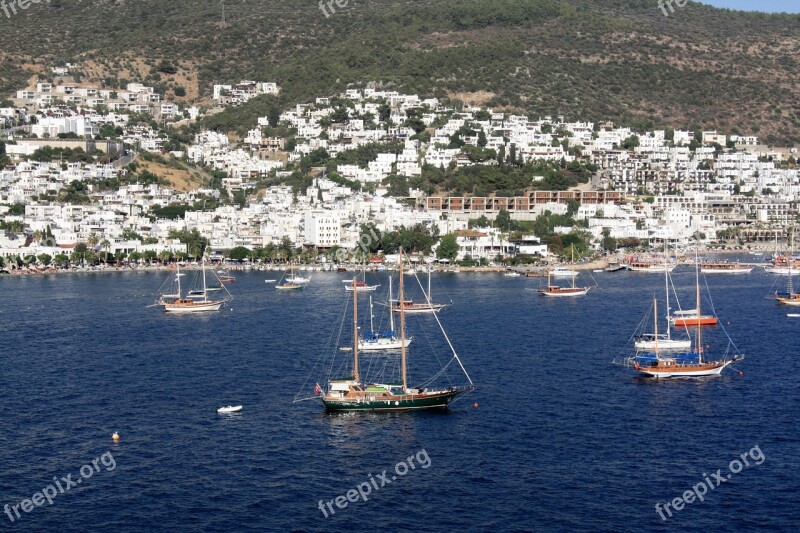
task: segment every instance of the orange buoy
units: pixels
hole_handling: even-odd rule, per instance
[[[120,437],[118,433],[116,432],[114,432],[112,436],[112,440],[115,442],[118,442],[120,439]]]
[[[474,402],[473,405],[474,408],[480,407],[479,406],[478,402]]]

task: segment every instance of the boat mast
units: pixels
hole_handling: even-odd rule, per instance
[[[390,275],[389,278],[389,302],[390,314],[389,312],[390,318],[390,331],[394,334],[393,306],[392,295],[392,280]]]
[[[431,282],[431,269],[429,265],[428,270],[428,292],[427,296],[428,304],[432,306]]]
[[[794,231],[793,229],[791,238],[790,251],[788,262],[788,285],[787,289],[789,298],[793,298],[794,292],[792,279],[794,263]]]
[[[370,333],[374,333],[373,311],[373,303],[371,294],[369,298],[370,310]]]
[[[358,384],[360,381],[359,371],[358,344],[358,329],[357,292],[357,277],[353,276],[353,292],[354,296],[353,309],[353,342],[354,364],[354,379]]]
[[[658,331],[658,316],[657,303],[657,299],[654,294],[654,328],[655,350],[655,354],[657,359],[659,358],[659,354]]]
[[[575,244],[571,245],[571,260],[572,280],[572,288],[575,289],[575,280],[574,259],[574,245]]]
[[[405,393],[407,389],[407,358],[405,338],[405,314],[404,291],[403,260],[403,251],[400,247],[399,254],[399,260],[400,264],[399,275],[399,295],[400,317],[401,363],[401,367],[403,391]]]
[[[699,363],[702,363],[702,354],[703,350],[702,341],[702,329],[700,324],[701,308],[699,277],[698,251],[696,246],[696,296],[697,318],[697,330],[696,339],[698,354],[698,359]]]
[[[203,282],[203,298],[207,300],[207,289],[206,285],[205,266],[205,262],[204,255],[201,261],[202,276]]]
[[[182,297],[181,295],[181,291],[180,276],[181,278],[179,267],[179,262],[177,265],[177,276],[176,274],[177,279],[178,297],[179,301]]]
[[[665,238],[665,254],[664,258],[665,282],[665,302],[666,308],[667,328],[667,340],[671,340],[671,329],[669,326],[670,313],[669,302],[669,273],[667,257],[667,242]]]

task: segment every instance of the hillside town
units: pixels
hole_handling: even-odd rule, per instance
[[[243,136],[200,128],[188,136],[177,132],[211,114],[281,90],[275,83],[250,81],[215,85],[207,107],[166,102],[154,88],[131,82],[122,90],[71,81],[68,67],[53,68],[54,81],[41,81],[0,103],[0,256],[11,269],[34,263],[70,263],[89,253],[120,263],[197,256],[185,236],[196,231],[217,255],[245,247],[255,259],[257,250],[287,248],[302,250],[307,261],[334,261],[331,250],[358,251],[366,226],[380,233],[420,227],[436,237],[455,235],[458,250],[439,255],[454,261],[504,262],[517,257],[544,258],[564,251],[554,249],[552,235],[580,235],[590,253],[608,252],[624,246],[682,245],[697,239],[709,246],[769,245],[787,239],[787,229],[797,222],[800,185],[797,148],[760,145],[758,137],[712,131],[664,130],[640,131],[610,123],[570,122],[564,117],[530,117],[376,88],[355,88],[292,107],[275,116],[264,116]],[[452,188],[431,186],[425,173],[511,165],[528,174],[521,190],[474,190],[453,195],[441,192]],[[551,169],[585,178],[563,187],[539,169]],[[158,174],[165,167],[192,178],[191,183],[174,183]],[[554,223],[548,232],[537,231],[537,220],[556,216],[571,223]]]

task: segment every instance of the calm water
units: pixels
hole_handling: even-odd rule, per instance
[[[384,531],[681,530],[791,530],[800,527],[797,334],[799,322],[764,296],[783,285],[759,269],[746,276],[710,276],[709,283],[718,313],[747,360],[717,379],[656,382],[638,379],[610,360],[628,352],[628,339],[648,309],[653,292],[661,296],[661,276],[635,273],[595,274],[601,286],[579,301],[549,301],[533,292],[540,280],[489,275],[445,274],[435,276],[434,292],[454,305],[440,315],[478,389],[443,413],[325,415],[319,402],[292,403],[336,325],[343,296],[341,274],[314,273],[312,286],[287,295],[264,283],[274,272],[237,273],[232,308],[204,316],[167,316],[158,309],[145,309],[165,275],[153,273],[101,274],[0,279],[0,365],[0,504],[16,505],[61,477],[79,478],[79,468],[109,451],[117,467],[110,471],[103,462],[89,479],[12,522],[0,514],[0,529],[35,531],[66,530],[342,531],[371,529]],[[729,463],[757,445],[766,460],[743,471],[663,522],[654,505],[672,500]],[[333,500],[413,455],[431,460],[346,508],[325,519],[317,501]],[[675,272],[675,283],[691,292],[692,271],[684,266]],[[219,416],[216,407],[243,403],[241,415]],[[115,430],[122,436],[117,445],[109,438]]]

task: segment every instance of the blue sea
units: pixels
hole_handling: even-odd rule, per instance
[[[722,325],[707,331],[712,350],[726,347],[719,339],[724,328],[747,358],[717,379],[659,381],[641,379],[611,361],[631,353],[630,338],[652,305],[653,294],[663,299],[663,278],[656,274],[596,273],[597,286],[584,298],[554,301],[537,296],[538,278],[510,278],[499,274],[434,274],[434,299],[453,303],[439,315],[477,389],[443,412],[326,414],[320,401],[292,402],[295,395],[324,377],[308,379],[341,318],[344,274],[314,272],[312,283],[302,291],[277,291],[263,280],[281,276],[273,272],[236,272],[231,306],[204,316],[168,316],[158,308],[147,308],[166,273],[140,272],[0,278],[0,484],[0,530],[19,531],[599,531],[788,531],[800,528],[800,429],[798,319],[766,297],[786,284],[758,268],[748,276],[710,275],[707,282]],[[707,479],[713,485],[700,500],[663,507]],[[673,275],[678,290],[691,298],[694,272],[683,265]],[[218,415],[217,407],[243,404],[239,415]],[[58,492],[46,500],[21,503],[44,490]]]

